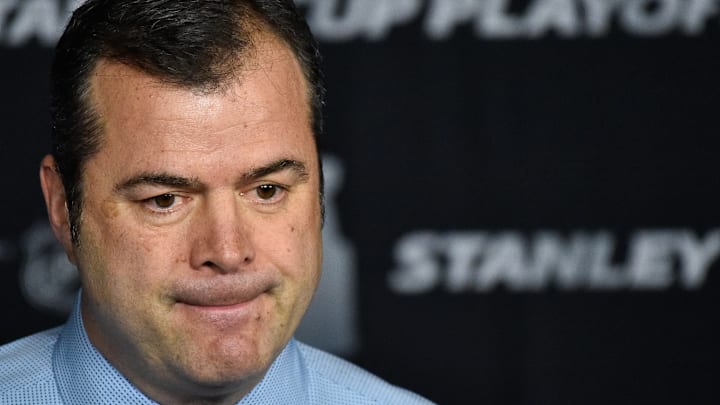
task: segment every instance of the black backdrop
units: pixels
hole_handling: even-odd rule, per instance
[[[717,398],[717,302],[720,243],[717,142],[720,58],[717,49],[720,0],[298,0],[322,44],[328,85],[327,130],[321,144],[330,178],[325,274],[329,279],[300,333],[301,337],[353,360],[393,382],[408,387],[440,403],[591,403],[710,403]],[[0,130],[0,210],[0,255],[2,343],[61,322],[77,284],[48,232],[36,174],[40,158],[48,151],[47,74],[53,42],[72,4],[59,0],[4,0],[0,2],[0,75],[2,118]]]

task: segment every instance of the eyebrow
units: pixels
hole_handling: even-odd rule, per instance
[[[151,185],[171,187],[177,187],[192,190],[201,190],[205,187],[199,179],[183,177],[161,172],[157,173],[141,173],[117,184],[114,188],[116,192],[121,192],[129,190],[142,185]],[[293,171],[301,180],[306,180],[308,176],[306,166],[301,162],[290,159],[280,159],[260,167],[253,168],[241,175],[241,183],[251,182],[274,173],[289,170]]]
[[[203,187],[201,182],[197,179],[173,175],[166,173],[141,173],[116,185],[114,188],[116,192],[120,192],[132,189],[141,185],[152,185],[173,187],[177,187],[187,189],[202,189]]]
[[[302,162],[290,159],[280,159],[267,165],[251,169],[241,177],[245,181],[253,181],[274,173],[286,170],[291,170],[302,179],[306,179],[308,175],[306,167]]]

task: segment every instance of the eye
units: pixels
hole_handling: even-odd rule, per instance
[[[154,204],[157,208],[166,209],[171,208],[175,203],[177,197],[173,194],[162,194],[164,195],[157,196],[150,199]]]
[[[287,192],[287,188],[276,184],[261,184],[251,189],[250,193],[241,193],[249,198],[257,204],[270,205],[276,204],[282,201]]]
[[[263,200],[270,200],[278,194],[278,187],[274,185],[268,184],[264,184],[256,188],[256,192],[258,197]]]
[[[151,211],[157,213],[170,213],[176,210],[181,205],[184,203],[183,197],[179,195],[170,193],[165,193],[142,200],[142,204]]]

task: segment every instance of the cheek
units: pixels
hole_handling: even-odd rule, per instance
[[[319,279],[322,260],[322,240],[320,227],[311,223],[306,226],[291,228],[290,234],[296,242],[292,252],[298,264],[296,268],[297,272],[296,277],[302,279],[303,288],[314,291],[317,285]]]
[[[301,218],[297,217],[292,220],[286,219],[277,222],[274,226],[260,227],[255,228],[254,247],[264,253],[265,259],[270,261],[283,273],[286,278],[293,280],[295,284],[304,288],[315,283],[319,269],[320,251],[320,235],[319,226],[314,226],[309,218]]]
[[[91,276],[108,284],[107,288],[119,293],[124,293],[119,287],[131,285],[138,292],[153,285],[153,278],[162,277],[163,271],[167,264],[163,265],[162,261],[175,261],[171,258],[182,251],[175,242],[168,240],[173,234],[163,234],[157,230],[139,225],[129,220],[116,205],[105,204],[96,212],[89,211],[81,229],[81,233],[84,255],[84,266]]]

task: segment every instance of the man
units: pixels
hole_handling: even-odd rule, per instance
[[[318,281],[321,259],[322,179],[315,138],[321,127],[322,90],[316,45],[290,0],[90,0],[76,11],[58,45],[52,72],[52,108],[54,153],[41,162],[40,177],[51,226],[81,276],[82,289],[74,312],[65,326],[22,339],[0,348],[0,403],[144,403],[293,404],[428,403],[424,399],[389,384],[348,363],[293,340],[292,335],[308,305]]]

